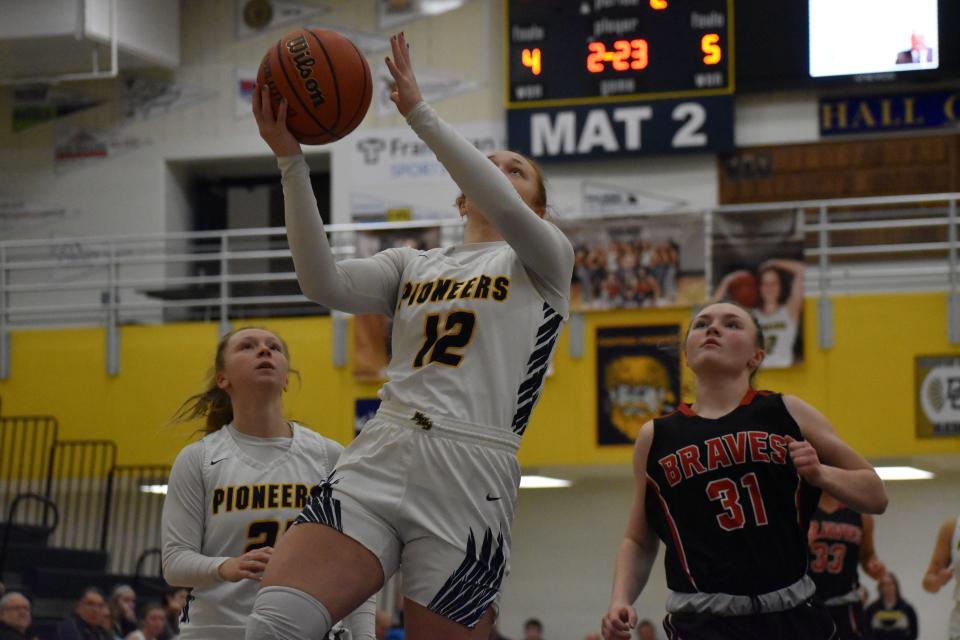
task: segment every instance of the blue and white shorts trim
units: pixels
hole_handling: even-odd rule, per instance
[[[386,578],[401,570],[403,596],[459,624],[473,629],[489,607],[496,607],[503,581],[509,573],[510,535],[520,477],[515,451],[520,437],[507,430],[478,429],[443,417],[390,403],[365,425],[357,439],[343,452],[330,478],[315,488],[297,523],[311,522],[330,526],[361,543],[378,558]]]

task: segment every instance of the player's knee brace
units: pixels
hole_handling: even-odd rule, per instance
[[[330,614],[322,603],[307,593],[294,588],[281,586],[271,586],[260,589],[255,600],[253,611],[248,620],[244,640],[312,640],[325,637],[332,625]]]

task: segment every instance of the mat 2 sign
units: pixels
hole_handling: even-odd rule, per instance
[[[733,107],[730,95],[695,99],[546,108],[517,109],[508,111],[509,148],[539,160],[557,160],[591,158],[606,156],[629,156],[687,152],[724,152],[733,150]]]

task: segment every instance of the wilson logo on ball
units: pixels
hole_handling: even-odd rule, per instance
[[[309,47],[305,38],[301,36],[287,43],[286,47],[288,51],[292,56],[298,72],[301,78],[305,80],[303,84],[313,104],[316,108],[325,102],[325,98],[316,80],[312,78],[313,68],[316,63],[315,59],[311,57]]]

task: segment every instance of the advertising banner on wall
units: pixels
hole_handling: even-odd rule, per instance
[[[349,162],[351,219],[355,221],[385,221],[389,219],[410,219],[414,220],[452,218],[458,215],[454,203],[459,190],[431,149],[407,126],[394,128],[364,129],[349,137]],[[504,133],[502,123],[459,123],[456,130],[482,152],[487,153],[504,148]],[[406,210],[404,217],[391,216],[389,212]]]
[[[711,301],[731,300],[751,310],[763,330],[766,355],[761,368],[788,368],[803,360],[804,263],[803,258],[804,237],[799,212],[761,212],[746,214],[722,214],[714,216],[713,271],[716,283]]]
[[[916,418],[915,433],[918,438],[927,438],[960,435],[960,357],[952,355],[940,356],[916,356],[915,361],[915,388]]]
[[[642,425],[651,419],[673,411],[680,402],[680,359],[679,355],[681,332],[679,324],[598,328],[596,336],[597,388],[597,445],[612,445],[633,444]]]

